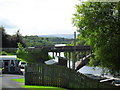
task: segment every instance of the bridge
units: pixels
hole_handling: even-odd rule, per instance
[[[72,66],[73,69],[77,68],[77,69],[81,67],[80,65],[80,61],[79,63],[79,65],[77,61],[79,61],[86,56],[90,54],[91,54],[92,50],[92,47],[90,46],[85,46],[79,45],[81,46],[46,46],[34,47],[30,47],[26,48],[27,51],[36,50],[34,51],[38,50],[42,50],[43,49],[47,51],[48,52],[52,52],[53,53],[52,57],[54,58],[56,56],[61,56],[61,52],[64,52],[65,54],[65,56],[69,63],[69,68],[72,68],[70,66],[70,62],[71,60],[73,65]],[[15,51],[18,49],[16,48],[2,48],[2,51]],[[77,64],[75,64],[76,61]],[[85,58],[84,60],[86,60]],[[76,65],[78,66],[75,66]]]
[[[80,45],[82,46],[47,46],[33,47],[28,47],[25,49],[29,51],[30,50],[35,50],[44,49],[48,51],[49,52],[72,52],[73,50],[80,51],[85,52],[83,51],[88,51],[92,50],[92,47],[90,46],[86,46],[88,45],[84,46]],[[8,50],[9,51],[15,51],[18,49],[16,48],[3,48],[0,50],[4,51]]]

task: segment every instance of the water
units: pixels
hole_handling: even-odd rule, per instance
[[[77,71],[84,74],[96,74],[101,75],[103,71],[102,69],[98,67],[93,67],[85,66],[83,67]],[[72,61],[70,61],[70,67],[72,67]],[[67,62],[67,67],[69,67],[69,62]]]
[[[55,46],[59,47],[60,46],[65,46],[67,44],[56,44]],[[53,57],[53,53],[51,52],[47,53],[52,57]],[[60,55],[62,57],[64,57],[64,52],[61,52]],[[56,56],[56,53],[54,53],[54,56]],[[57,55],[58,57],[58,52]]]
[[[83,67],[77,71],[84,74],[102,74],[103,69],[102,71],[102,69],[98,67],[93,67],[85,66]],[[65,44],[57,44],[54,46],[65,46]],[[52,52],[51,52],[48,53],[52,58],[53,54]],[[64,52],[61,52],[61,57],[64,57]],[[70,67],[72,67],[72,61],[70,61]],[[55,57],[55,61],[58,61],[58,59],[59,58]],[[67,67],[69,67],[69,62],[67,62]],[[55,52],[54,55],[56,55]],[[58,57],[58,54],[57,55]]]
[[[78,71],[84,74],[102,74],[103,69],[102,71],[102,69],[98,67],[93,67],[85,66],[80,69]]]
[[[55,46],[66,46],[66,44],[55,44]]]

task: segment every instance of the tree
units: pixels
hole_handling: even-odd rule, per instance
[[[13,34],[11,37],[11,46],[14,47],[18,47],[18,45],[16,44],[21,43],[23,47],[25,47],[25,43],[22,38],[22,34],[21,36],[19,29],[14,36]]]
[[[95,60],[93,60],[92,59],[91,64],[95,66],[100,66],[108,68],[110,71],[111,72],[120,72],[120,64],[119,66],[120,60],[120,54],[119,56],[120,50],[120,46],[119,48],[120,42],[120,7],[119,9],[120,3],[118,2],[84,2],[80,5],[76,5],[76,12],[74,15],[73,21],[73,25],[77,27],[77,31],[79,32],[80,39],[84,39],[86,42],[86,44],[93,46],[94,50],[93,51],[95,55]]]
[[[8,47],[9,41],[10,34],[9,36],[5,31],[4,27],[0,27],[0,31],[2,34],[2,47],[5,48],[3,47]]]
[[[42,49],[36,50],[32,50],[28,51],[23,47],[21,43],[18,43],[18,48],[16,52],[18,58],[20,58],[26,61],[26,62],[33,63],[44,63],[45,60],[49,60],[48,53],[46,50]]]
[[[5,28],[4,27],[0,27],[0,31],[2,34],[2,47],[5,48],[17,48],[17,43],[21,43],[23,47],[25,47],[25,43],[22,38],[22,36],[19,31],[19,29],[14,36],[13,34],[12,36],[8,34],[5,32]]]

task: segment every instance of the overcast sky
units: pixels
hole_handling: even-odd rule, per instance
[[[50,34],[71,34],[75,31],[75,27],[71,24],[72,20],[70,19],[72,18],[75,11],[75,4],[79,3],[78,0],[0,0],[0,25],[4,26],[6,28],[6,32],[10,34],[15,34],[15,33],[19,28],[22,35],[33,35]]]

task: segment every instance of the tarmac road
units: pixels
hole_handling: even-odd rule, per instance
[[[24,76],[22,75],[8,74],[2,74],[2,76],[0,76],[0,80],[2,80],[2,85],[0,81],[0,83],[2,86],[2,90],[29,90],[21,87],[21,86],[25,84],[23,83],[17,82],[13,80],[10,79],[24,78]]]

